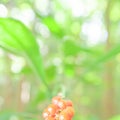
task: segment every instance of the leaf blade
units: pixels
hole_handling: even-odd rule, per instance
[[[45,79],[45,73],[42,60],[42,57],[39,51],[39,47],[36,40],[34,36],[31,32],[24,24],[17,20],[10,18],[0,18],[0,45],[1,47],[9,50],[14,53],[16,52],[25,57],[29,63],[34,72],[36,73],[39,78],[41,78],[41,79],[46,86],[47,86]]]

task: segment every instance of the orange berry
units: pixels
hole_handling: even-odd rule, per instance
[[[67,107],[65,110],[67,114],[71,117],[73,117],[74,113],[74,111],[73,107]]]
[[[47,109],[47,110],[51,116],[56,114],[57,110],[58,110],[58,106],[54,105],[55,104],[50,104]]]
[[[61,97],[59,96],[55,96],[57,97],[53,97],[52,102],[53,104],[57,105],[58,103],[61,99]]]
[[[46,120],[72,120],[72,118],[74,114],[74,110],[72,106],[73,106],[72,101],[68,100],[64,100],[59,96],[55,96],[57,97],[53,97],[52,101],[52,105],[51,103],[43,113],[43,118]]]
[[[73,101],[69,100],[64,101],[66,102],[66,106],[73,106],[72,102]]]
[[[59,104],[57,104],[60,109],[62,110],[66,108],[66,102],[65,101],[61,99],[58,103]]]
[[[49,116],[44,120],[55,120],[55,118],[50,116]]]
[[[48,113],[47,108],[43,113],[43,118],[47,118],[49,115],[49,111]]]
[[[71,120],[71,118],[67,113],[67,112],[63,110],[60,114],[58,118],[58,120]]]

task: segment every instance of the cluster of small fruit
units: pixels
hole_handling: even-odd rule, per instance
[[[43,118],[46,120],[72,120],[72,119],[74,115],[74,111],[72,102],[69,100],[64,100],[59,96],[57,96],[52,99],[52,103],[44,110],[43,114]]]

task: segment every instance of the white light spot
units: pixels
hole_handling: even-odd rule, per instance
[[[48,111],[51,112],[52,110],[51,106],[49,109],[48,107]]]
[[[10,57],[11,57],[13,61],[12,60],[11,70],[13,73],[17,73],[21,72],[22,69],[25,65],[25,60],[24,59],[20,57],[16,57],[11,55]]]
[[[0,17],[6,17],[8,13],[8,12],[7,8],[2,4],[0,4]]]
[[[30,9],[26,9],[20,10],[16,8],[13,8],[11,12],[11,15],[12,17],[17,19],[21,21],[26,25],[29,26],[34,19],[35,19],[35,15],[32,9],[28,8]]]
[[[4,56],[3,48],[2,50],[0,47],[0,57]]]
[[[49,1],[47,0],[35,0],[35,6],[37,9],[37,11],[38,9],[40,13],[44,15],[47,15],[49,12]]]
[[[38,38],[37,40],[40,47],[40,52],[44,57],[48,52],[48,46],[43,43],[43,41]]]
[[[96,8],[98,4],[97,1],[98,0],[83,0],[85,1],[77,0],[70,0],[72,1],[68,0],[59,0],[60,2],[60,4],[61,2],[64,7],[65,8],[70,9],[74,17],[87,16],[90,12]]]
[[[80,34],[84,34],[83,35],[87,41],[88,44],[93,45],[97,44],[101,42],[105,42],[107,37],[107,32],[103,26],[103,23],[102,22],[99,18],[97,19],[98,18],[94,19],[83,24],[82,29],[82,33]]]
[[[45,118],[48,117],[48,113],[43,113],[43,115]]]
[[[65,23],[66,17],[65,19],[65,14],[63,12],[59,11],[58,12],[57,11],[55,15],[55,19],[59,24],[63,25]]]
[[[42,37],[46,38],[50,37],[50,32],[48,28],[43,24],[37,23],[35,26],[36,31],[42,35]]]
[[[31,88],[29,83],[28,82],[24,82],[22,85],[21,99],[23,103],[27,103],[29,101],[30,97],[30,88]]]
[[[61,65],[62,62],[60,58],[57,57],[53,59],[53,61],[54,65],[58,66]]]

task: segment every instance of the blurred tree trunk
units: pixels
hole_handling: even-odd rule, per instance
[[[23,111],[23,106],[24,106],[21,100],[21,96],[22,88],[22,84],[24,81],[24,77],[21,77],[21,81],[20,79],[18,86],[18,90],[17,94],[18,92],[17,98],[18,106],[17,107],[19,108],[17,108],[19,112]]]
[[[103,111],[102,109],[103,114],[103,118],[101,119],[106,120],[107,120],[113,116],[115,112],[114,103],[115,94],[114,89],[114,79],[113,74],[114,66],[114,62],[112,61],[110,61],[106,63],[105,66],[105,71],[104,82],[105,88],[104,86],[103,97]],[[110,11],[112,3],[112,0],[108,0],[108,3],[106,8],[105,17],[106,27],[108,34],[107,40],[106,43],[106,52],[108,52],[111,48],[112,47],[111,40],[111,34],[110,27],[111,29],[110,23],[111,25],[110,20]]]
[[[5,51],[5,59],[4,57],[5,61],[5,65],[6,63],[5,67],[6,71],[5,73],[6,77],[5,75],[6,82],[5,91],[4,93],[5,103],[4,106],[5,104],[5,109],[7,109],[11,107],[12,97],[11,97],[13,93],[12,92],[12,84],[11,80],[10,67],[10,60],[7,53]]]

